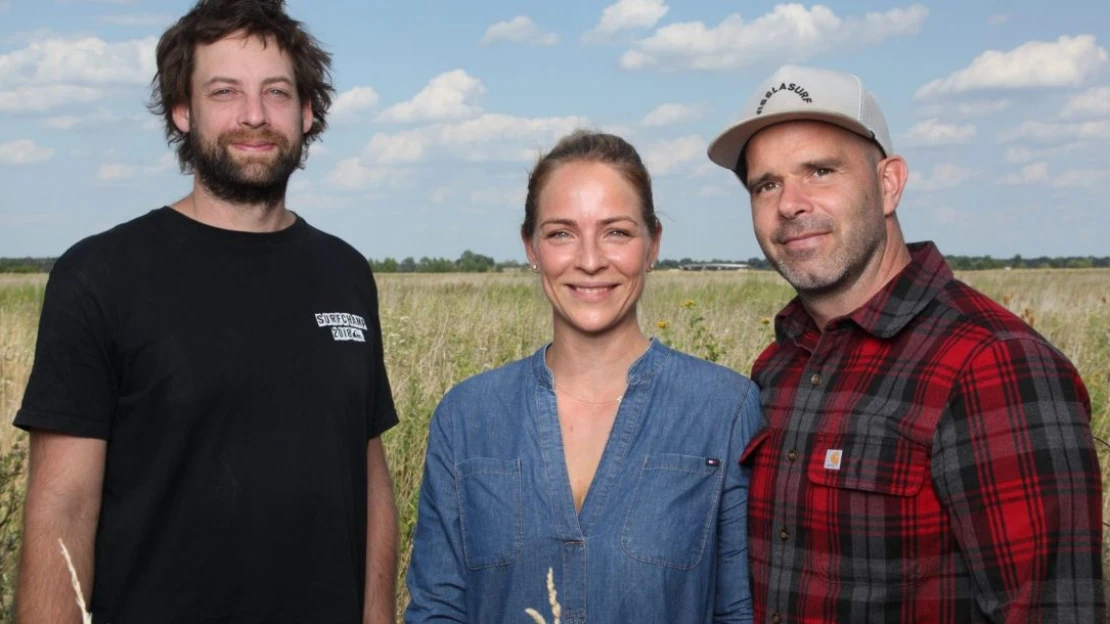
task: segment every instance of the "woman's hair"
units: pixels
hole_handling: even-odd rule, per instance
[[[151,111],[163,117],[164,130],[170,146],[175,144],[179,162],[183,172],[192,170],[194,154],[186,133],[181,132],[173,122],[173,109],[180,105],[190,105],[196,46],[214,43],[232,34],[257,37],[265,44],[274,43],[291,58],[298,97],[302,103],[310,101],[314,120],[312,127],[303,136],[303,147],[307,145],[326,129],[326,116],[332,102],[333,87],[330,74],[331,56],[303,27],[302,23],[289,17],[284,11],[284,0],[199,0],[192,10],[180,19],[163,34],[156,48],[157,72],[152,81]]]
[[[654,209],[650,175],[634,147],[619,136],[604,133],[579,130],[564,137],[547,153],[541,156],[529,176],[525,206],[525,218],[521,228],[522,236],[529,238],[535,233],[539,196],[544,186],[554,171],[561,165],[574,162],[603,163],[616,169],[635,190],[640,200],[641,214],[650,232],[653,236],[659,231],[660,225]]]

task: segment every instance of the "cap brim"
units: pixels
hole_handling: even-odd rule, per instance
[[[870,140],[875,141],[874,134],[857,120],[847,116],[837,114],[812,111],[792,111],[780,113],[750,117],[741,121],[724,131],[711,142],[707,151],[710,160],[721,167],[735,171],[740,155],[753,135],[770,126],[783,122],[805,120],[826,122],[836,125]]]

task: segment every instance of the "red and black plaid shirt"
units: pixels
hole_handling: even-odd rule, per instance
[[[943,258],[931,243],[911,244],[912,262],[865,305],[819,330],[797,299],[776,316],[776,340],[756,361],[752,376],[760,384],[767,429],[750,444],[745,459],[753,469],[749,519],[756,622],[947,622],[1102,622],[1105,609],[1101,565],[1101,477],[1090,429],[1090,400],[1072,364],[1029,326],[981,293],[954,279]]]

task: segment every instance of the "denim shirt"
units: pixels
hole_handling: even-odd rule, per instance
[[[656,341],[629,369],[628,386],[580,513],[576,512],[563,449],[552,376],[542,348],[532,356],[463,381],[444,397],[433,416],[407,583],[411,596],[405,622],[529,623],[525,608],[533,608],[552,622],[546,586],[547,571],[551,567],[564,624],[752,622],[747,545],[747,501],[750,476],[737,460],[760,422],[759,391],[751,381],[732,370],[677,352]]]

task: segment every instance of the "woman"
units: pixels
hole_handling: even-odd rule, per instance
[[[617,136],[579,131],[564,138],[538,162],[530,176],[521,236],[532,268],[539,276],[555,317],[553,341],[532,356],[463,381],[444,397],[432,420],[408,582],[411,597],[406,622],[527,622],[526,607],[547,612],[546,573],[552,568],[563,623],[751,622],[746,537],[747,475],[737,460],[759,421],[758,391],[749,380],[730,370],[677,352],[643,335],[637,320],[637,305],[659,248],[662,228],[654,213],[649,175],[633,147]]]

